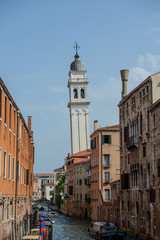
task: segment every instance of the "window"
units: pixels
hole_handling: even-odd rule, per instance
[[[110,199],[110,189],[105,189],[105,192],[104,197],[105,201],[111,200]]]
[[[131,103],[134,104],[135,102],[135,97],[134,95],[131,99]]]
[[[143,89],[143,97],[145,94],[145,89]]]
[[[3,175],[5,179],[6,177],[6,152],[4,152],[4,164]]]
[[[142,130],[143,126],[142,121],[142,113],[140,113],[140,135],[142,135]]]
[[[82,185],[82,179],[79,180],[79,185]]]
[[[111,135],[102,135],[102,144],[111,144]]]
[[[10,110],[9,123],[9,127],[11,130],[11,107],[12,105],[10,103]]]
[[[78,98],[78,94],[77,89],[74,89],[73,91],[73,95],[74,99],[77,99]]]
[[[87,179],[85,177],[84,182],[84,184],[87,185]]]
[[[82,201],[82,194],[80,194],[80,201]]]
[[[0,87],[0,119],[2,115],[2,91]]]
[[[142,96],[141,93],[142,92],[139,92],[139,96],[140,100]]]
[[[147,111],[147,131],[149,131],[149,111]]]
[[[130,209],[130,203],[131,202],[127,201],[127,210],[129,213]]]
[[[122,201],[121,204],[122,204],[121,207],[122,211],[124,211],[124,201]]]
[[[149,92],[149,86],[147,84],[146,91],[148,94]]]
[[[85,99],[83,98],[85,98],[85,94],[84,89],[81,89],[81,98]]]
[[[127,155],[127,163],[129,166],[130,162],[130,152],[128,152]]]
[[[27,168],[26,177],[26,185],[29,185],[29,170]]]
[[[155,171],[156,161],[156,146],[154,144],[153,149],[153,175],[155,175]]]
[[[110,172],[105,172],[104,175],[104,182],[109,182],[110,180]]]
[[[5,95],[5,124],[7,121],[7,97]]]
[[[14,109],[14,132],[15,134],[16,124],[16,111]]]
[[[117,208],[115,208],[115,218],[117,215]]]
[[[69,195],[73,195],[73,186],[69,186]]]
[[[19,137],[21,140],[21,124],[19,124]]]
[[[155,128],[156,119],[156,115],[154,113],[153,115],[153,125]]]
[[[32,172],[30,175],[30,186],[32,186]]]
[[[109,154],[105,154],[104,157],[104,167],[106,167],[110,166],[110,155]]]
[[[11,155],[9,153],[9,159],[8,172],[8,179],[11,179]]]
[[[128,110],[128,102],[126,102],[126,106]]]
[[[143,157],[146,157],[146,148],[147,147],[143,146]]]
[[[91,149],[94,150],[92,149],[96,148],[96,136],[95,138],[91,140]]]

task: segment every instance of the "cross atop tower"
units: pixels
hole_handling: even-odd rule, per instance
[[[75,48],[76,52],[77,55],[78,53],[78,48],[79,50],[80,46],[79,47],[77,41],[75,41],[75,46],[72,47]]]

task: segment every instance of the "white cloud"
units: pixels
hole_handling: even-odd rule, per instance
[[[150,66],[153,70],[157,70],[160,69],[160,55],[156,55],[150,54],[148,52],[147,57],[147,61],[150,65]]]
[[[145,60],[144,56],[140,55],[138,55],[138,57],[137,62],[138,66],[144,66],[145,62]]]
[[[129,80],[128,87],[129,91],[127,92],[129,92],[133,89],[144,80],[150,75],[150,72],[144,69],[145,68],[138,67],[134,67],[134,68],[130,70],[129,76]]]

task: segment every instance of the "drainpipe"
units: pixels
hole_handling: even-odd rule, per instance
[[[16,238],[14,239],[18,239],[17,236],[17,225],[16,227],[17,219],[17,191],[18,185],[17,187],[18,183],[18,171],[19,167],[18,156],[18,134],[19,134],[18,130],[19,116],[20,112],[18,109],[17,114],[17,135],[16,150],[16,175],[15,173],[16,178],[15,181],[16,179],[15,184],[16,184],[15,187],[15,218],[14,216],[15,224],[15,236]]]

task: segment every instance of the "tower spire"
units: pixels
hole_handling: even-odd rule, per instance
[[[77,41],[75,41],[75,46],[72,47],[75,48],[76,52],[75,56],[75,60],[79,58],[78,52],[78,48],[79,50],[80,46],[79,47]]]

